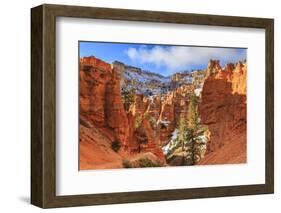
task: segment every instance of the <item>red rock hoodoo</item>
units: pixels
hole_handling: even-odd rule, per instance
[[[153,132],[150,123],[143,121],[138,129],[134,130],[134,125],[135,119],[130,112],[126,112],[124,108],[120,91],[120,78],[122,71],[122,67],[117,64],[109,64],[101,60],[94,57],[85,57],[80,59],[80,169],[107,168],[117,168],[122,167],[122,160],[146,152],[150,152],[156,156],[159,161],[165,161],[161,148],[155,142]],[[120,142],[121,148],[119,152],[114,152],[111,147],[112,143],[116,140]],[[139,147],[138,138],[139,130],[146,139],[143,146]]]
[[[204,153],[195,164],[211,164],[246,163],[246,129],[247,123],[246,110],[247,106],[246,99],[246,87],[247,67],[246,63],[239,62],[235,64],[227,64],[223,69],[217,60],[210,60],[206,70],[186,71],[176,73],[169,77],[166,77],[117,62],[110,64],[92,56],[80,58],[80,144],[80,169],[101,169],[122,168],[131,165],[137,165],[140,159],[147,158],[156,165],[160,163],[163,167],[171,162],[167,156],[176,151],[178,161],[183,162],[177,153],[184,154],[184,146],[173,147],[173,142],[178,142],[177,136],[182,118],[188,119],[187,115],[193,112],[190,108],[194,95],[198,98],[196,105],[196,111],[199,115],[200,130],[205,131],[199,138],[206,138],[204,146]],[[172,153],[165,152],[168,146]],[[134,92],[127,92],[133,88]],[[199,136],[195,136],[198,141]],[[114,148],[114,144],[119,146]],[[124,161],[128,162],[125,166]]]
[[[209,127],[210,135],[210,141],[208,144],[207,154],[203,160],[198,163],[200,164],[246,163],[246,128],[247,124],[246,109],[246,85],[247,65],[240,62],[235,65],[233,64],[228,64],[223,70],[220,66],[218,61],[213,61],[211,60],[208,66],[207,73],[202,92],[202,98],[200,106],[200,112],[201,122]]]

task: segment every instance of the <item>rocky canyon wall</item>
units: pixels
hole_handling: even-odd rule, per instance
[[[151,152],[161,161],[165,161],[161,148],[156,144],[154,132],[149,122],[145,121],[141,122],[140,128],[134,129],[135,118],[131,112],[126,112],[123,103],[120,91],[120,83],[122,70],[122,66],[107,63],[94,57],[85,57],[80,59],[80,146],[80,169],[97,168],[101,165],[107,165],[108,168],[115,168],[122,167],[121,163],[123,158],[139,153]],[[120,142],[121,148],[118,154],[112,150],[111,145],[116,140]],[[140,136],[146,140],[140,148]]]
[[[202,99],[199,107],[201,120],[202,123],[208,126],[210,133],[210,142],[208,143],[207,156],[198,164],[245,163],[246,161],[246,131],[247,121],[246,110],[247,106],[246,93],[246,86],[247,66],[245,63],[229,64],[222,69],[218,61],[212,59],[209,63],[207,70],[207,74],[202,91]]]
[[[196,71],[191,74],[184,72],[172,76],[170,83],[166,77],[124,65],[123,63],[117,62],[110,64],[94,57],[85,57],[80,59],[80,69],[79,76],[80,88],[80,169],[111,168],[122,168],[124,159],[133,162],[146,156],[154,161],[167,165],[161,146],[162,147],[172,141],[173,134],[177,135],[177,129],[181,118],[187,118],[191,95],[198,94],[200,125],[208,127],[208,139],[206,155],[197,164],[204,164],[246,163],[246,127],[247,123],[246,112],[247,104],[246,95],[247,85],[246,87],[247,67],[246,63],[227,64],[223,69],[217,60],[210,60],[207,70]],[[122,88],[134,88],[133,99],[130,95],[130,103],[127,108]],[[112,144],[117,141],[120,143],[120,149],[116,151],[112,148]]]
[[[189,85],[184,85],[173,90],[164,95],[158,95],[151,97],[147,97],[141,94],[135,96],[135,101],[131,106],[130,110],[135,118],[141,116],[145,116],[151,122],[151,126],[155,133],[155,141],[161,146],[165,145],[170,139],[172,134],[176,128],[178,124],[181,117],[187,115],[187,111],[190,97],[194,92],[195,86],[191,84]]]

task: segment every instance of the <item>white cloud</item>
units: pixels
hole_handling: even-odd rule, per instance
[[[129,48],[127,51],[127,55],[130,57],[128,58],[135,59],[137,58],[139,53],[138,52],[135,48]]]
[[[244,59],[246,56],[246,51],[239,51],[233,48],[219,48],[197,47],[175,46],[155,46],[152,48],[147,48],[147,46],[141,46],[138,48],[129,48],[126,53],[130,59],[136,62],[141,63],[150,63],[155,65],[159,67],[162,66],[171,71],[179,70],[187,67],[191,67],[194,65],[207,64],[210,59],[217,59],[222,61],[222,63],[229,62],[235,62]]]

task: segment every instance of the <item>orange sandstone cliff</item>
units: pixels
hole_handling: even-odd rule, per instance
[[[211,164],[246,163],[246,85],[247,67],[246,63],[228,64],[222,69],[218,61],[211,59],[206,70],[197,71],[192,73],[186,72],[177,73],[171,76],[171,81],[167,83],[167,79],[152,73],[143,71],[137,68],[127,66],[118,61],[110,64],[94,57],[85,57],[80,59],[80,141],[79,145],[80,151],[80,169],[107,169],[124,167],[124,160],[129,161],[133,164],[140,159],[146,158],[162,165],[167,165],[162,147],[171,142],[172,135],[176,132],[179,122],[184,115],[186,117],[191,95],[198,92],[200,122],[208,128],[208,140],[206,154],[197,164],[202,165]],[[125,109],[121,94],[122,83],[130,85],[136,85],[138,89],[149,88],[147,94],[140,92],[134,94],[133,100],[129,107]],[[153,76],[154,81],[136,81],[136,75],[149,78]],[[118,140],[121,149],[114,150],[111,145]],[[127,75],[128,79],[124,78],[123,74]],[[163,91],[158,91],[159,86]],[[157,82],[159,78],[163,80]]]
[[[135,158],[144,153],[150,153],[149,156],[162,162],[166,161],[159,145],[155,144],[154,135],[151,125],[147,121],[143,121],[137,129],[134,128],[135,119],[131,113],[125,111],[122,100],[120,90],[120,78],[122,71],[122,67],[115,65],[111,65],[94,57],[85,57],[80,59],[80,145],[80,169],[107,168],[118,168],[122,167],[122,161],[125,159]],[[120,151],[114,151],[111,146],[114,141],[119,141],[121,146]],[[139,140],[144,140],[142,144]]]
[[[172,132],[175,130],[178,124],[181,117],[187,114],[187,110],[189,102],[190,95],[194,93],[195,86],[191,85],[183,85],[163,95],[157,95],[153,97],[149,98],[142,95],[136,95],[135,100],[130,109],[134,117],[143,116],[149,116],[149,120],[151,121],[151,126],[156,133],[154,138],[160,146],[164,145],[170,140]]]
[[[233,64],[229,64],[224,68],[220,68],[219,61],[211,60],[208,66],[207,73],[202,92],[202,98],[200,106],[200,115],[202,123],[208,126],[210,133],[210,142],[208,143],[207,154],[203,160],[198,163],[201,164],[217,164],[246,163],[246,128],[247,124],[246,109],[246,84],[247,68],[246,64],[239,62],[235,65]]]

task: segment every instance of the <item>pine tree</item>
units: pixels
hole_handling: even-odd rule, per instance
[[[184,150],[184,146],[187,139],[186,136],[187,127],[186,120],[182,115],[180,118],[180,119],[178,127],[179,131],[178,132],[178,140],[181,145],[182,149],[183,152]]]
[[[190,102],[188,107],[187,118],[187,127],[191,130],[196,130],[198,127],[198,97],[196,95],[192,95],[190,98]]]
[[[183,161],[182,160],[182,165],[194,165],[201,156],[202,149],[206,144],[206,142],[202,141],[200,138],[204,133],[207,129],[204,125],[200,124],[199,114],[198,107],[199,99],[195,94],[190,97],[190,101],[187,107],[187,113],[182,115],[180,118],[178,125],[178,134],[176,140],[176,147],[181,148],[182,157]]]
[[[196,137],[198,136],[199,124],[198,119],[199,121],[198,108],[198,98],[196,95],[192,95],[190,98],[190,102],[188,107],[187,116],[187,126],[186,137],[188,141],[189,153],[187,154],[190,156],[192,165],[196,163],[196,156],[197,152],[196,141]]]
[[[124,109],[127,111],[129,111],[129,109],[131,105],[134,101],[134,94],[135,92],[132,88],[131,90],[126,88],[122,88],[121,90],[121,94],[123,101]]]

